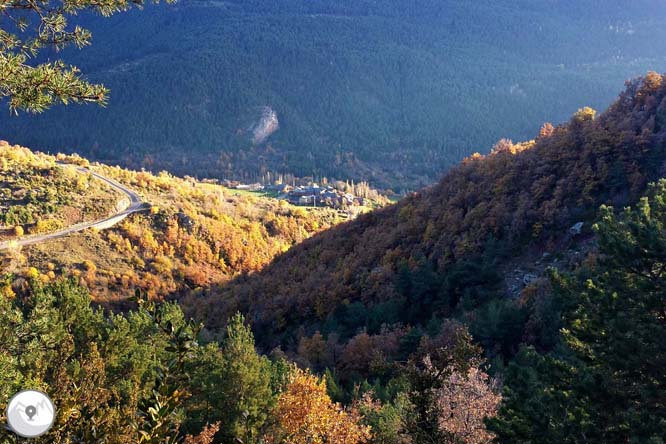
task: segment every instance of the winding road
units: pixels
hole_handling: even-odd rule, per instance
[[[44,242],[53,239],[64,237],[77,232],[92,228],[103,229],[109,228],[121,221],[130,214],[147,210],[148,206],[137,193],[116,181],[83,167],[75,166],[78,173],[83,174],[89,174],[106,183],[114,189],[125,195],[129,200],[129,205],[125,209],[114,214],[108,217],[97,221],[85,222],[67,227],[51,233],[27,236],[7,241],[0,242],[0,250],[21,246],[25,246]],[[57,162],[58,167],[70,167],[74,165]]]

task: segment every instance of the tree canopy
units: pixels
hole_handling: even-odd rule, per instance
[[[609,207],[602,207],[600,220],[595,226],[599,247],[598,258],[573,276],[554,275],[553,282],[564,309],[561,347],[543,356],[532,349],[524,349],[507,371],[505,399],[499,418],[489,421],[500,443],[634,443],[662,443],[666,412],[664,395],[666,388],[666,347],[661,339],[666,333],[663,289],[666,275],[666,180],[651,186],[648,197],[643,198],[636,207],[617,214]]]

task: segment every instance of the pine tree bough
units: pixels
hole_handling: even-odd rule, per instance
[[[144,5],[144,0],[0,0],[0,13],[3,19],[0,23],[0,99],[6,99],[12,112],[16,113],[20,110],[36,113],[43,111],[58,103],[96,103],[105,106],[109,91],[104,85],[90,83],[81,74],[78,68],[67,64],[60,60],[42,63],[31,63],[43,48],[54,48],[58,51],[72,45],[82,48],[90,44],[92,34],[87,30],[78,26],[69,27],[67,18],[83,11],[90,11],[106,17],[121,12]],[[152,0],[157,4],[159,0]],[[173,0],[166,0],[171,4]]]

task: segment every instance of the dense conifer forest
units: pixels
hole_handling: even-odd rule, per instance
[[[464,1],[460,0],[400,1],[213,1],[183,0],[174,5],[147,6],[144,10],[102,19],[86,13],[70,20],[92,29],[93,46],[43,54],[44,59],[60,57],[78,66],[92,80],[110,88],[108,107],[66,107],[38,116],[1,117],[2,137],[35,149],[78,152],[88,158],[135,169],[169,170],[173,174],[251,180],[266,178],[266,172],[369,181],[375,187],[414,190],[434,182],[449,166],[504,137],[522,141],[532,136],[544,121],[562,122],[583,104],[604,110],[625,79],[666,67],[661,44],[666,39],[664,6],[657,0],[637,0],[627,7],[625,0],[583,1]],[[280,128],[263,143],[253,144],[253,131],[267,106],[276,112]]]

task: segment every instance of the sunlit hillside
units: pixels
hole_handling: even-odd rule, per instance
[[[220,185],[175,177],[167,173],[155,175],[96,164],[75,156],[59,156],[60,161],[73,165],[67,167],[56,163],[57,157],[33,153],[28,149],[3,143],[0,147],[1,176],[4,182],[0,203],[3,207],[0,240],[8,241],[10,247],[0,251],[3,273],[13,273],[15,278],[4,281],[9,283],[21,276],[36,276],[47,282],[59,276],[75,276],[91,289],[93,296],[99,301],[123,299],[137,287],[145,289],[152,298],[181,294],[214,284],[222,284],[234,276],[259,270],[272,259],[313,234],[345,220],[338,211],[328,208],[299,207],[255,193],[226,188]],[[74,165],[85,165],[91,170],[118,181],[140,194],[146,205],[146,211],[132,214],[109,230],[91,230],[21,248],[10,245],[12,240],[39,233],[44,234],[72,225],[110,216],[124,197],[99,179],[76,171]]]
[[[0,141],[0,223],[2,227],[0,234],[0,241],[15,238],[17,229],[20,234],[33,234],[54,231],[62,227],[100,218],[110,213],[122,196],[112,191],[105,183],[93,180],[89,175],[78,174],[73,168],[57,168],[52,157],[34,153],[26,148],[10,145],[4,141]]]

